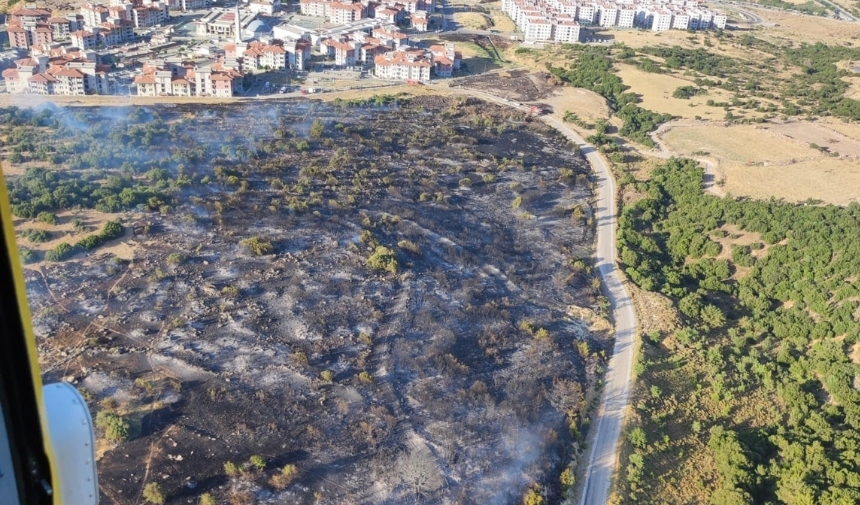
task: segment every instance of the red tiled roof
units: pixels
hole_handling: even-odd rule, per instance
[[[2,76],[3,78],[12,79],[16,79],[19,77],[19,73],[17,69],[11,68],[7,69],[2,72]]]
[[[155,84],[156,82],[154,78],[152,76],[148,75],[140,75],[135,77],[134,82],[137,84]]]
[[[21,58],[23,59],[15,60],[15,64],[17,67],[28,66],[38,66],[38,61],[32,58]]]
[[[55,72],[53,72],[56,76],[60,77],[79,78],[83,78],[84,74],[79,71],[79,70],[71,68],[62,68]]]
[[[55,78],[49,74],[45,73],[41,73],[33,76],[28,79],[30,82],[45,83],[52,82],[56,82]]]

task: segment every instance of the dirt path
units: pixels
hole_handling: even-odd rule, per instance
[[[704,170],[704,174],[702,184],[703,190],[718,197],[725,197],[725,191],[716,183],[723,177],[719,174],[718,165],[718,161],[707,158],[699,157],[692,158],[701,164]],[[647,152],[640,152],[643,154],[665,159],[681,156],[682,155],[670,149],[662,140],[660,136],[674,127],[686,126],[690,125],[689,121],[670,121],[662,125],[656,130],[649,135],[658,148]]]

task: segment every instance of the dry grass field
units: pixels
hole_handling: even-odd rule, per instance
[[[483,30],[489,28],[490,24],[484,14],[473,12],[459,12],[454,14],[455,21],[461,26],[472,29]]]
[[[592,122],[598,119],[604,118],[608,118],[610,111],[604,98],[594,92],[579,88],[564,87],[556,89],[556,95],[552,97],[540,100],[541,102],[551,105],[554,110],[553,116],[562,119],[566,111],[571,111],[587,122]]]
[[[766,39],[783,44],[797,44],[803,42],[811,43],[822,42],[826,44],[833,44],[857,46],[860,42],[860,29],[857,24],[820,17],[792,14],[784,12],[750,8],[750,10],[762,17],[764,21],[763,26],[756,28],[754,35]]]
[[[706,95],[696,96],[688,100],[684,99],[673,98],[672,94],[678,87],[694,85],[692,79],[683,78],[670,74],[661,74],[645,72],[631,65],[623,64],[617,64],[617,74],[630,89],[641,96],[641,106],[652,111],[670,114],[690,119],[699,116],[704,119],[719,120],[724,118],[725,112],[722,108],[706,106],[707,100],[712,99],[717,102],[730,101],[732,94],[723,90],[713,89]],[[746,115],[761,115],[751,111],[743,111]]]
[[[491,12],[490,16],[492,20],[494,28],[502,32],[516,32],[516,26],[512,19],[500,10],[494,8]]]
[[[855,201],[860,202],[860,162],[849,159],[822,158],[786,166],[759,166],[727,165],[721,168],[725,179],[724,189],[733,195],[764,199],[772,196],[794,202],[798,202],[813,199],[844,206]]]
[[[757,198],[767,198],[774,197],[796,202],[811,199],[842,205],[860,200],[860,163],[855,159],[829,157],[811,148],[804,142],[761,127],[747,126],[717,127],[713,126],[694,126],[673,129],[663,135],[662,140],[674,153],[690,156],[693,152],[705,152],[718,161],[718,177],[724,180],[723,190],[733,195]],[[805,131],[826,134],[826,130],[810,126],[790,133]],[[846,148],[855,145],[844,139]]]
[[[860,141],[860,124],[856,123],[848,123],[838,120],[828,120],[828,121],[820,123],[827,128],[835,131],[855,140]]]
[[[812,143],[827,149],[831,153],[836,153],[853,157],[860,157],[860,142],[856,139],[845,135],[839,131],[817,123],[800,122],[771,125],[767,126],[769,130],[791,138],[807,144]]]
[[[762,127],[748,125],[727,127],[704,125],[676,127],[664,134],[661,138],[673,152],[684,155],[690,155],[694,152],[703,151],[720,160],[721,165],[731,164],[764,163],[786,163],[794,159],[820,156],[819,152],[806,146],[776,134]]]

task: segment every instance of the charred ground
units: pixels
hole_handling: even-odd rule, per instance
[[[35,262],[26,275],[46,380],[73,379],[89,398],[93,412],[112,411],[130,420],[130,440],[101,446],[100,472],[103,503],[138,503],[144,484],[158,481],[169,503],[183,503],[205,492],[232,503],[515,503],[534,482],[553,493],[573,445],[606,335],[591,328],[602,304],[587,263],[593,239],[587,166],[555,132],[523,115],[475,100],[425,97],[406,100],[381,97],[368,102],[266,104],[267,109],[248,105],[151,109],[75,109],[109,128],[117,143],[152,122],[173,133],[136,148],[134,162],[120,170],[121,154],[102,167],[50,168],[60,176],[78,173],[98,186],[117,173],[158,196],[121,214],[127,227],[135,229],[133,260],[92,252],[61,263]],[[286,465],[296,465],[297,474],[280,482],[271,480]],[[58,157],[75,136],[66,124],[66,138],[54,141]],[[252,455],[262,456],[266,466],[260,470],[247,463]],[[237,463],[239,473],[225,475],[225,462]],[[31,127],[47,141],[44,125]]]

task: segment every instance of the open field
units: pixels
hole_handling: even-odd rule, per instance
[[[479,30],[484,30],[488,28],[490,24],[484,14],[476,12],[458,12],[454,14],[455,21],[460,25],[467,28]]]
[[[599,119],[604,119],[609,117],[610,111],[605,99],[596,93],[585,89],[569,87],[558,87],[553,90],[553,94],[548,97],[540,101],[553,107],[553,116],[562,119],[566,111],[571,111],[577,114],[581,119],[591,123]]]
[[[836,153],[860,159],[860,140],[850,138],[829,125],[805,122],[789,123],[768,125],[765,127],[769,130],[806,144],[815,144],[825,149],[830,153]]]
[[[698,115],[701,119],[720,120],[725,116],[725,111],[719,107],[707,106],[706,102],[710,99],[716,102],[723,102],[730,101],[732,94],[724,90],[714,88],[704,95],[698,95],[688,99],[673,98],[672,94],[678,87],[695,85],[691,78],[683,78],[670,74],[661,74],[642,71],[631,65],[625,64],[616,64],[617,74],[630,89],[641,96],[640,106],[653,111],[691,119]],[[744,111],[745,114],[753,117],[759,115],[753,111]]]
[[[790,201],[802,201],[812,199],[843,205],[857,200],[860,195],[860,165],[856,158],[834,158],[809,147],[808,143],[818,143],[846,155],[860,151],[858,143],[820,126],[801,124],[794,126],[789,124],[770,127],[754,126],[734,126],[728,127],[706,126],[676,127],[663,134],[661,139],[673,153],[688,156],[699,151],[718,161],[717,177],[724,179],[723,190],[733,195],[767,199],[772,196]],[[842,145],[843,153],[834,145]]]
[[[765,163],[786,163],[794,159],[821,156],[818,152],[802,144],[773,133],[762,127],[748,125],[727,127],[723,126],[697,125],[698,126],[675,127],[660,137],[671,150],[678,154],[686,156],[698,151],[707,152],[709,156],[717,158],[722,166],[730,164]]]
[[[812,44],[819,42],[830,44],[855,46],[860,45],[860,30],[858,30],[857,23],[852,23],[814,16],[800,15],[771,10],[750,8],[749,10],[762,17],[764,21],[763,26],[754,29],[754,35],[784,45],[804,42]]]
[[[824,158],[816,160],[805,161],[788,166],[760,166],[726,165],[719,167],[725,181],[723,188],[726,192],[736,196],[748,196],[754,198],[766,199],[772,197],[783,198],[791,202],[798,202],[810,199],[843,205],[853,202],[860,202],[860,164],[855,160]]]
[[[838,132],[856,141],[860,141],[860,123],[847,123],[843,121],[835,120],[828,120],[820,123],[828,129]]]

